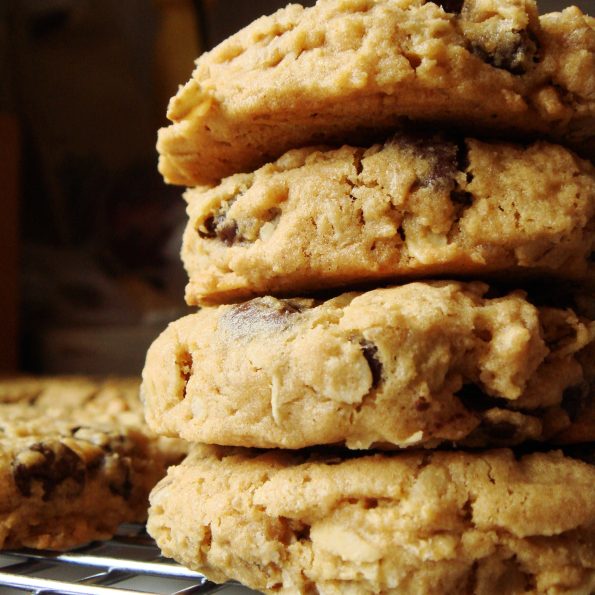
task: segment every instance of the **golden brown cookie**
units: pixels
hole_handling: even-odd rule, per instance
[[[595,591],[595,466],[553,452],[528,455],[516,459],[512,451],[398,453],[348,458],[340,454],[294,454],[283,451],[258,452],[200,446],[182,465],[172,468],[151,494],[148,530],[165,554],[219,582],[232,578],[266,593],[297,594],[455,594],[586,594]]]
[[[472,446],[517,444],[526,440],[545,440],[572,426],[578,398],[592,399],[580,356],[595,336],[595,323],[577,317],[572,310],[533,306],[520,291],[495,298],[486,297],[487,286],[479,283],[422,282],[361,293],[347,293],[331,300],[258,298],[244,303],[207,308],[172,323],[150,347],[144,369],[142,390],[148,423],[155,431],[193,441],[234,446],[297,448],[322,444],[345,443],[349,448],[433,446],[452,441]]]
[[[190,186],[212,182],[234,173],[250,171],[292,148],[323,142],[359,143],[411,120],[434,126],[456,126],[475,135],[481,130],[516,136],[537,133],[582,148],[586,155],[595,156],[595,21],[574,7],[538,18],[534,0],[320,0],[312,9],[293,4],[268,17],[262,17],[198,59],[192,77],[169,103],[168,117],[173,123],[159,132],[160,170],[168,182]]]
[[[534,278],[595,279],[595,266],[590,258],[595,246],[595,168],[560,146],[539,142],[525,146],[468,139],[456,141],[437,136],[401,134],[368,149],[346,146],[335,150],[311,148],[292,151],[253,173],[232,175],[213,188],[199,188],[187,191],[189,221],[184,236],[182,257],[190,278],[186,293],[188,303],[232,301],[263,294],[299,295],[326,287],[348,287],[358,284],[410,278],[462,275]]]

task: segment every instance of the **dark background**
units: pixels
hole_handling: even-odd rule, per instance
[[[262,14],[269,14],[287,2],[264,0],[0,0],[0,290],[0,371],[31,371],[49,373],[139,373],[148,344],[168,322],[188,312],[182,300],[185,277],[178,255],[185,214],[180,188],[165,185],[156,171],[155,130],[164,125],[167,100],[190,75],[195,57]],[[541,12],[560,9],[572,2],[540,0]],[[585,11],[595,12],[595,0],[575,2]]]

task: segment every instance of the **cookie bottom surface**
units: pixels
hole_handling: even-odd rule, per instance
[[[183,464],[173,468],[152,492],[148,529],[165,554],[221,583],[231,578],[267,593],[592,593],[595,586],[595,467],[565,456],[560,452],[536,453],[516,458],[511,450],[501,449],[481,453],[439,452],[362,455],[268,452],[205,446],[198,446]]]

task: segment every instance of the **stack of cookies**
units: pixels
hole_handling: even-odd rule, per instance
[[[160,169],[167,181],[186,185],[189,220],[181,253],[190,278],[186,301],[203,309],[170,325],[148,351],[142,387],[147,421],[154,431],[195,442],[191,455],[152,491],[148,528],[165,554],[219,582],[232,578],[267,593],[592,593],[595,589],[595,399],[595,325],[593,319],[595,170],[589,160],[595,155],[595,21],[575,8],[539,17],[533,0],[321,0],[311,9],[293,5],[256,21],[198,60],[194,75],[170,103],[171,126],[159,132]]]

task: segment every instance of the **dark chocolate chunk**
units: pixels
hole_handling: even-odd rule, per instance
[[[538,60],[537,42],[534,36],[526,30],[514,31],[493,50],[488,50],[484,45],[477,41],[472,42],[470,46],[472,53],[479,57],[483,61],[497,68],[503,69],[515,75],[520,75],[526,73],[531,64]]]
[[[429,168],[424,177],[418,179],[413,189],[452,185],[458,168],[458,163],[457,159],[458,149],[456,144],[440,137],[433,137],[419,133],[415,135],[406,133],[401,133],[394,135],[391,141],[399,146],[413,151],[420,159],[429,162]]]
[[[226,213],[230,206],[236,200],[233,200],[225,206],[225,211],[223,207],[214,214],[208,216],[197,229],[198,236],[204,239],[219,239],[229,246],[242,239],[238,233],[238,226],[235,220],[227,218]]]
[[[112,493],[121,497],[126,500],[130,497],[132,491],[131,470],[131,463],[129,457],[121,457],[117,455],[113,455],[106,460],[104,467],[109,474],[110,478],[109,484],[109,488]]]
[[[464,0],[433,0],[435,4],[443,8],[445,12],[450,13],[460,14],[462,10],[464,4]]]
[[[304,308],[308,307],[306,303],[295,300],[285,300],[268,297],[258,298],[242,303],[233,305],[221,316],[220,327],[236,336],[247,336],[259,331],[266,331],[281,328],[289,324],[292,316],[301,312]]]
[[[378,352],[378,347],[373,343],[363,338],[360,342],[361,349],[370,369],[372,377],[372,388],[376,388],[378,385],[382,377],[383,366],[377,356]]]
[[[424,397],[420,397],[415,401],[414,406],[417,411],[421,412],[425,411],[429,409],[431,405],[430,404]]]
[[[229,246],[233,245],[238,237],[238,229],[237,224],[234,220],[230,220],[221,225],[217,227],[217,234],[220,240]]]
[[[65,481],[70,479],[75,483],[77,492],[81,491],[86,479],[86,470],[84,462],[72,449],[62,443],[54,441],[36,443],[17,454],[12,465],[13,476],[17,487],[23,496],[28,497],[32,496],[32,487],[34,482],[41,482],[43,489],[43,501],[49,500],[56,488]]]

